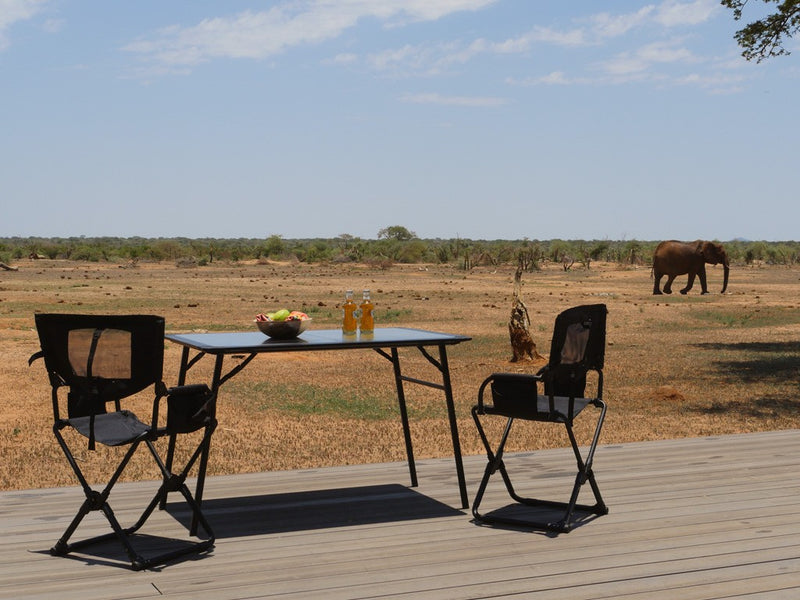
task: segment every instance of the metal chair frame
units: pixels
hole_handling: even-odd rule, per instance
[[[209,550],[215,544],[215,534],[185,482],[190,471],[209,442],[217,423],[208,409],[215,399],[206,385],[168,387],[161,381],[164,323],[163,318],[146,315],[73,315],[37,314],[35,318],[43,349],[31,357],[29,363],[40,357],[44,358],[51,385],[54,417],[53,432],[60,447],[83,489],[85,499],[64,533],[50,550],[53,556],[64,556],[76,550],[117,538],[122,545],[134,570],[148,569],[185,555]],[[168,493],[181,492],[195,519],[204,529],[205,538],[182,544],[181,548],[146,557],[137,551],[130,538],[141,528],[159,505],[164,506]],[[158,467],[162,482],[152,499],[134,524],[128,527],[121,526],[108,501],[112,490],[132,458],[143,443]],[[144,336],[153,346],[136,342],[131,354],[148,352],[143,374],[131,375],[130,381],[109,379],[93,376],[91,364],[95,357],[96,340],[106,331],[126,331],[134,338],[142,328],[151,330]],[[92,487],[84,475],[63,433],[64,429],[72,429],[89,438],[90,450],[96,442],[108,446],[129,446],[102,490]],[[182,469],[176,473],[164,463],[155,445],[158,438],[169,437],[169,447],[173,449],[178,435],[203,429],[202,438]],[[88,373],[77,374],[69,365],[70,357],[65,356],[69,332],[76,329],[93,330],[95,339],[89,354]],[[120,399],[153,386],[155,391],[151,422],[147,425],[129,411],[121,409]],[[85,517],[93,511],[100,511],[110,524],[111,532],[72,542],[71,538]],[[69,388],[68,418],[61,418],[59,389]],[[167,401],[167,426],[159,426],[159,406],[165,397]],[[87,390],[93,390],[94,395],[87,402]],[[105,412],[109,402],[114,410]]]
[[[472,514],[479,523],[500,524],[564,533],[571,531],[578,522],[576,512],[600,516],[610,512],[600,493],[593,469],[594,458],[608,406],[603,399],[603,370],[605,335],[605,305],[589,305],[564,311],[556,322],[549,364],[536,374],[495,373],[486,378],[479,388],[478,401],[471,412],[488,459],[472,508]],[[515,419],[564,425],[578,467],[569,501],[563,502],[521,496],[514,488],[504,461],[505,448]],[[517,503],[531,507],[546,509],[548,514],[556,512],[561,518],[543,520],[533,517],[520,518],[480,512],[479,508],[491,477],[499,471],[509,495]],[[564,328],[581,315],[593,315],[598,338],[589,340],[595,354],[576,364],[565,365],[559,361],[564,341]],[[591,442],[584,456],[581,452],[573,427],[575,419],[589,405],[599,410]],[[495,450],[480,419],[488,415],[506,417],[506,423]],[[596,392],[592,398],[582,398],[587,373],[591,370],[597,374]],[[595,504],[578,504],[579,492],[588,481],[594,496]],[[487,388],[491,389],[495,403],[488,403],[484,398]],[[558,383],[557,376],[566,374],[569,379],[569,384]],[[544,393],[540,393],[539,385],[544,387]]]

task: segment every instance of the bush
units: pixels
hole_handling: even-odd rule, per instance
[[[360,262],[416,263],[427,262],[464,264],[466,268],[484,263],[514,265],[523,259],[527,269],[537,269],[545,259],[561,264],[565,256],[583,262],[586,268],[591,261],[616,262],[622,264],[651,264],[653,252],[658,242],[633,240],[613,241],[560,240],[532,241],[441,239],[426,240],[417,238],[405,239],[406,232],[392,230],[391,235],[375,240],[363,240],[345,234],[333,239],[306,239],[284,240],[279,234],[263,239],[108,238],[0,238],[0,251],[8,260],[23,259],[34,253],[54,259],[97,261],[117,261],[147,259],[158,261],[176,261],[187,256],[212,263],[215,259],[236,261],[266,258],[293,258],[306,262],[323,262],[335,260],[350,260]],[[775,242],[733,240],[723,242],[731,262],[746,262],[765,261],[771,264],[795,264],[800,262],[800,243],[795,241]]]

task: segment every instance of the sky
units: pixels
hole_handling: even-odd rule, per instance
[[[799,136],[800,42],[789,40],[790,55],[757,63],[744,60],[733,36],[742,25],[716,0],[607,1],[563,0],[168,0],[0,0],[0,237],[44,237],[335,238],[344,234],[373,240],[384,227],[402,225],[421,238],[638,240],[697,239],[800,240],[798,145]],[[755,20],[764,6],[750,2],[742,21]]]

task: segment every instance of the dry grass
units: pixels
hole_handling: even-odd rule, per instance
[[[478,268],[468,273],[450,266],[397,266],[387,269],[362,265],[217,264],[198,268],[179,268],[172,264],[128,266],[40,260],[19,263],[19,272],[0,272],[0,331],[2,338],[3,411],[0,415],[0,490],[75,484],[51,433],[50,392],[41,361],[28,368],[27,357],[39,348],[33,325],[33,312],[133,312],[163,314],[169,330],[248,330],[256,313],[281,307],[305,310],[313,315],[315,328],[338,326],[338,304],[345,288],[372,289],[378,325],[412,326],[469,335],[474,341],[453,347],[449,354],[464,454],[481,452],[469,411],[482,378],[494,371],[534,372],[540,365],[511,363],[506,324],[511,310],[512,267]],[[649,268],[629,269],[599,264],[588,270],[563,271],[559,265],[524,277],[525,294],[539,351],[547,355],[552,322],[559,311],[577,304],[604,302],[610,307],[605,392],[610,408],[602,439],[603,444],[800,427],[797,407],[800,318],[799,269],[733,266],[728,294],[653,296]],[[372,352],[262,355],[222,389],[219,408],[220,428],[214,438],[210,473],[229,473],[405,459],[390,370],[387,360]],[[437,391],[410,385],[407,391],[416,453],[420,458],[452,454],[442,398]],[[562,438],[531,427],[514,449],[564,445]],[[166,349],[166,383],[175,383],[180,350],[170,343]],[[433,377],[432,367],[418,354],[407,353],[407,372]],[[155,471],[143,452],[131,471],[132,478],[154,478]],[[102,452],[80,454],[90,474],[99,477],[104,462]],[[210,379],[210,360],[196,367],[195,380]],[[721,270],[710,268],[710,289],[721,288]]]

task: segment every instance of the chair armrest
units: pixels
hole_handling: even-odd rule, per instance
[[[210,392],[208,385],[203,383],[199,384],[190,384],[171,387],[167,389],[167,394],[174,397],[179,397],[190,396],[197,393],[204,392]]]
[[[484,399],[485,389],[491,384],[498,384],[492,386],[492,406],[488,410],[505,414],[514,412],[522,406],[530,405],[532,398],[532,404],[535,409],[538,392],[538,382],[542,380],[539,375],[519,373],[493,373],[481,385],[478,396],[478,403],[474,409],[481,415],[487,410]],[[499,389],[503,389],[502,393],[497,393]]]

